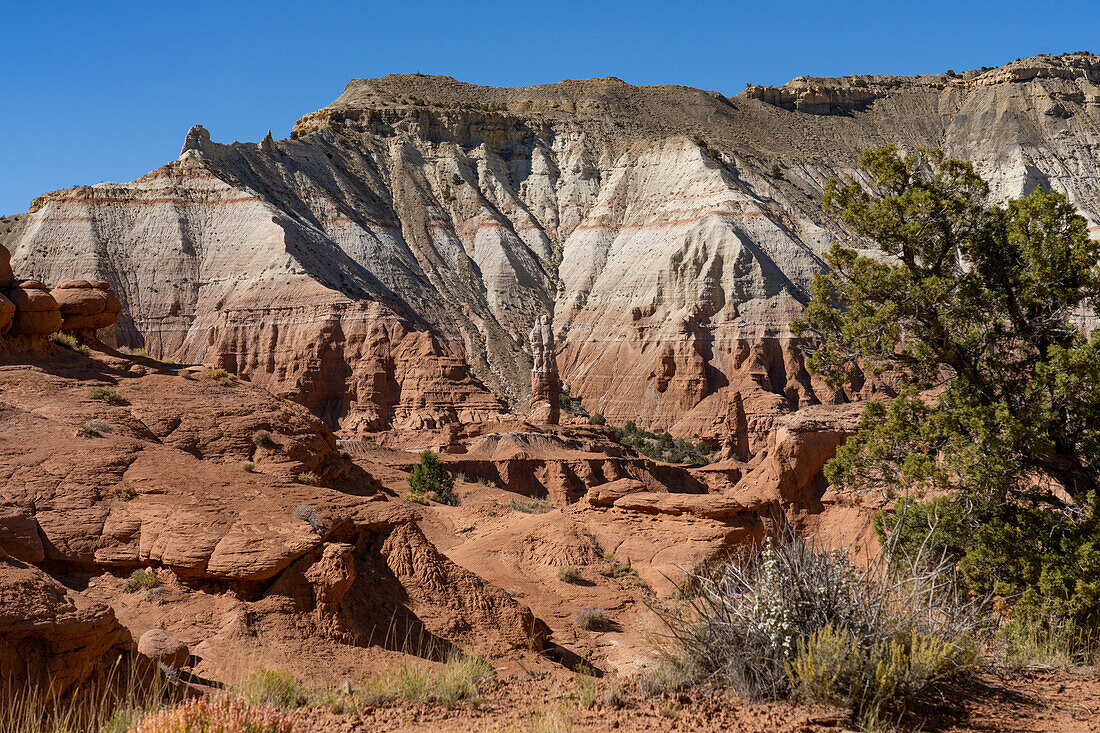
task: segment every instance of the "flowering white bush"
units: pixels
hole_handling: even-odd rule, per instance
[[[791,692],[790,668],[811,636],[825,628],[844,629],[861,649],[869,649],[911,632],[952,643],[971,638],[981,616],[975,604],[957,599],[952,566],[945,563],[888,568],[878,560],[863,568],[855,566],[842,551],[818,551],[791,531],[731,558],[721,567],[689,573],[681,594],[686,602],[680,609],[663,613],[671,631],[675,658],[670,660],[681,672],[683,682],[713,682],[728,685],[751,697],[777,697]]]

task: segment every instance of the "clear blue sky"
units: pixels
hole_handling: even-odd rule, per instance
[[[189,126],[203,123],[216,141],[258,141],[270,127],[277,138],[287,136],[295,119],[328,103],[340,93],[349,78],[420,71],[488,85],[518,85],[614,75],[634,84],[677,83],[735,94],[751,83],[778,84],[800,75],[832,76],[856,73],[915,74],[998,65],[1024,56],[1082,50],[1100,52],[1100,0],[1024,1],[871,1],[631,2],[426,2],[419,0],[363,2],[222,2],[1,0],[0,27],[0,215],[25,211],[34,196],[49,190],[105,180],[128,181],[176,157]]]

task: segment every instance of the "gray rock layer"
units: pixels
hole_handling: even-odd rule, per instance
[[[119,338],[166,357],[220,364],[308,405],[331,424],[352,432],[433,425],[496,414],[506,406],[488,393],[502,394],[514,408],[527,402],[531,363],[525,336],[538,314],[552,311],[562,382],[593,412],[683,434],[720,435],[746,420],[750,439],[758,445],[775,418],[803,404],[852,398],[828,393],[807,374],[788,330],[829,243],[846,235],[820,211],[823,188],[829,177],[851,173],[861,150],[875,145],[936,146],[973,161],[1003,199],[1043,186],[1066,193],[1100,232],[1100,58],[1084,55],[1042,56],[959,76],[800,78],[780,87],[751,87],[735,97],[677,86],[635,87],[610,78],[502,90],[420,75],[353,80],[334,103],[299,120],[290,139],[222,145],[198,125],[189,132],[179,159],[127,184],[104,183],[45,194],[0,237],[12,251],[16,270],[50,283],[68,275],[108,280],[124,302]]]

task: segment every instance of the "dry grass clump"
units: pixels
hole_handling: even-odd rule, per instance
[[[206,378],[216,382],[217,383],[222,386],[229,386],[233,384],[237,378],[235,374],[230,373],[222,369],[210,369],[205,374]]]
[[[252,473],[255,471],[255,463],[250,460],[245,460],[240,463],[240,466],[245,472]]]
[[[882,555],[863,569],[855,566],[844,552],[819,550],[789,531],[731,559],[725,566],[688,573],[680,609],[661,612],[670,630],[671,646],[659,671],[668,686],[710,683],[731,687],[746,696],[758,698],[801,696],[819,702],[847,705],[861,719],[884,710],[903,710],[914,697],[929,686],[975,664],[978,641],[986,632],[982,602],[960,596],[953,564],[944,559],[897,559],[888,565]],[[649,682],[650,690],[663,686],[656,681]]]
[[[560,569],[558,576],[560,580],[567,583],[576,584],[582,580],[582,573],[581,569],[575,566],[567,566]]]
[[[441,667],[405,662],[367,678],[360,693],[361,700],[368,705],[376,705],[399,699],[411,702],[434,702],[450,707],[463,700],[476,701],[479,697],[479,684],[495,675],[494,667],[483,657],[452,652]]]
[[[538,499],[523,500],[519,501],[512,499],[508,502],[508,507],[513,510],[530,514],[543,514],[558,508],[554,504],[546,500]]]
[[[316,509],[306,504],[302,504],[295,509],[294,516],[309,523],[312,529],[319,534],[323,534],[329,529],[327,525]]]
[[[202,731],[222,733],[293,733],[296,729],[296,717],[287,712],[267,705],[260,705],[226,697],[205,697],[189,699],[170,709],[146,715],[129,733],[188,733]]]
[[[101,437],[105,434],[112,433],[111,425],[104,420],[96,418],[94,418],[85,422],[78,434],[79,437]]]
[[[253,433],[251,440],[256,447],[273,448],[277,445],[276,444],[271,433],[266,430],[259,430]]]
[[[145,674],[139,666],[123,663],[124,657],[119,657],[110,663],[102,680],[89,682],[79,689],[63,695],[47,686],[30,685],[12,688],[8,681],[0,681],[0,731],[7,733],[75,733],[79,731],[95,731],[105,733],[123,733],[130,730],[148,711],[157,709],[173,699],[174,688],[170,687],[164,675],[159,673]]]
[[[271,706],[282,708],[296,708],[306,704],[309,700],[309,696],[304,686],[289,671],[262,669],[249,674],[235,689],[240,698],[250,705]]]
[[[577,611],[574,620],[576,625],[583,629],[591,631],[610,631],[613,627],[613,623],[607,615],[604,610],[594,606],[586,606]]]
[[[90,399],[102,401],[112,405],[123,405],[127,404],[125,399],[118,393],[114,387],[106,385],[100,385],[90,389],[88,395]]]
[[[116,350],[120,353],[126,355],[144,357],[148,357],[148,353],[145,349],[140,347],[136,348],[133,348],[125,346],[121,346]]]
[[[81,354],[85,356],[90,356],[92,352],[88,346],[81,343],[78,339],[71,335],[60,332],[54,332],[48,336],[49,341],[57,345]]]
[[[312,486],[320,485],[321,481],[319,477],[314,472],[304,472],[296,475],[296,481],[299,483]]]

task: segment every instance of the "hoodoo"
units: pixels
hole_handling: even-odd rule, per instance
[[[538,424],[557,425],[560,418],[560,381],[555,361],[554,338],[548,315],[540,315],[529,335],[532,357],[531,399],[528,416],[531,421]]]

